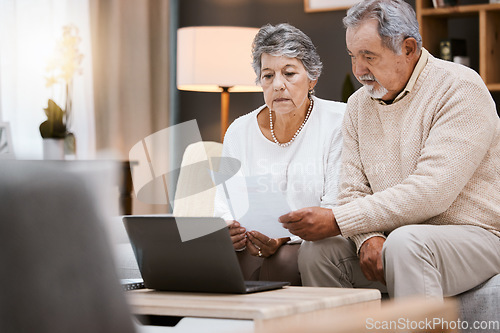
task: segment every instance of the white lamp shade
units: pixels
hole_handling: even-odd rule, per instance
[[[255,84],[256,75],[252,68],[251,46],[258,28],[218,26],[202,26],[200,27],[186,27],[178,29],[177,36],[177,86],[179,90],[214,92],[220,92],[224,86],[231,92],[249,92],[262,91],[261,87]]]

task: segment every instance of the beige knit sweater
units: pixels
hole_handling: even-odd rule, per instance
[[[435,58],[430,56],[410,93],[392,105],[382,105],[368,96],[364,87],[360,89],[349,98],[343,126],[344,144],[342,156],[343,170],[339,196],[339,206],[332,209],[343,236],[351,238],[358,247],[375,232],[389,232],[401,226],[412,224],[455,225],[473,225],[482,227],[500,236],[500,122],[493,99],[479,75],[467,67]]]

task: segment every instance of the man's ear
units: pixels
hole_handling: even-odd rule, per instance
[[[402,50],[403,54],[406,55],[407,58],[413,58],[416,54],[417,56],[417,42],[414,38],[410,37],[408,38],[407,38],[403,41]]]

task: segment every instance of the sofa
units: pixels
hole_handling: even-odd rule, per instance
[[[104,228],[105,220],[98,202],[99,194],[95,190],[92,179],[83,177],[81,171],[88,175],[97,164],[87,165],[40,161],[0,161],[0,236],[1,244],[0,259],[3,269],[0,279],[2,290],[0,301],[0,332],[75,333],[135,332],[135,327],[116,272],[110,245]]]
[[[457,296],[460,302],[460,319],[468,323],[468,327],[462,330],[463,333],[484,332],[500,332],[500,274],[498,274],[471,290]],[[478,329],[473,327],[475,322],[485,324],[489,322],[492,324],[496,323],[497,327],[490,327],[487,329]]]

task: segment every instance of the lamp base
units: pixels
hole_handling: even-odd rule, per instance
[[[221,97],[221,142],[223,142],[225,134],[229,125],[228,123],[229,113],[229,106],[230,100],[229,91],[229,87],[220,87],[222,88]]]

